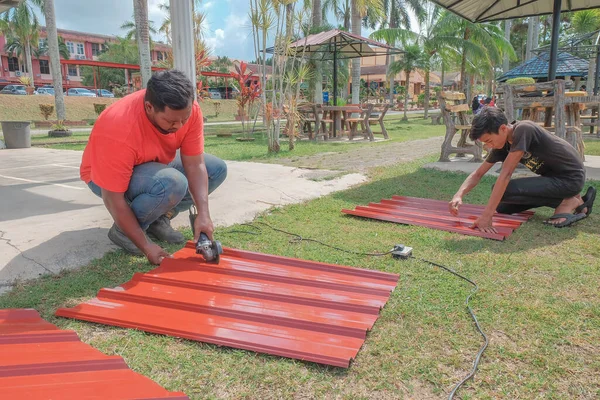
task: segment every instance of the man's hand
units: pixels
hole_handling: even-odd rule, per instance
[[[458,216],[459,212],[459,208],[462,204],[462,198],[459,196],[454,196],[452,200],[449,203],[449,209],[450,213],[454,216]]]
[[[164,258],[172,258],[172,256],[159,246],[155,243],[151,243],[144,251],[149,262],[154,265],[158,265],[162,262]]]
[[[487,233],[498,233],[496,228],[493,227],[492,220],[492,216],[489,216],[485,214],[484,214],[477,218],[476,220],[471,227],[477,229],[482,232]]]
[[[201,232],[205,233],[209,238],[211,240],[213,240],[213,236],[214,228],[213,223],[208,213],[199,213],[196,218],[194,222],[194,231],[195,233],[194,238],[194,242],[197,242],[199,238]]]

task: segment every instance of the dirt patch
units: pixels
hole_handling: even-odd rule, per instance
[[[432,138],[396,143],[387,143],[383,145],[368,147],[363,147],[343,153],[321,153],[310,156],[279,159],[274,161],[279,164],[304,168],[318,169],[341,170],[350,172],[365,172],[369,169],[375,167],[391,165],[405,162],[409,162],[435,153],[439,153],[444,137],[434,137]]]

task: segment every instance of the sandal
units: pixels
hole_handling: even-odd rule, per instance
[[[589,216],[591,214],[594,201],[595,201],[596,195],[596,189],[592,186],[590,186],[587,191],[585,195],[582,198],[584,202],[583,204],[579,206],[575,209],[575,213],[581,213],[585,207],[586,208],[587,208],[586,216]]]
[[[559,228],[567,227],[583,219],[587,218],[587,215],[584,213],[570,214],[572,213],[563,213],[559,214],[556,214],[547,219],[544,224]],[[550,223],[549,221],[557,220],[558,219],[566,219],[562,222],[557,224]]]

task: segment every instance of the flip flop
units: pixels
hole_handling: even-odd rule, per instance
[[[586,215],[588,216],[591,214],[594,201],[595,201],[596,195],[596,189],[592,186],[590,186],[587,191],[585,195],[582,198],[584,202],[583,204],[579,206],[575,209],[575,213],[581,213],[585,207],[587,210]]]
[[[569,213],[562,213],[551,216],[548,220],[544,221],[544,224],[559,228],[567,227],[583,219],[587,218],[587,215],[584,213],[573,214]],[[548,221],[556,220],[558,219],[565,219],[565,221],[557,224],[553,224]]]

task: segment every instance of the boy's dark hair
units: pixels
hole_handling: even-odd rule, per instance
[[[181,71],[175,70],[168,70],[155,73],[148,81],[144,100],[150,102],[158,112],[163,112],[166,106],[174,110],[182,110],[189,106],[194,99],[194,89],[192,83]]]
[[[489,105],[487,104],[491,104],[492,98],[490,97],[486,97],[485,101],[484,99],[484,104]]]
[[[482,135],[487,133],[492,134],[497,134],[501,125],[509,123],[503,111],[496,107],[485,107],[473,120],[471,126],[470,137],[472,141],[478,140]]]

